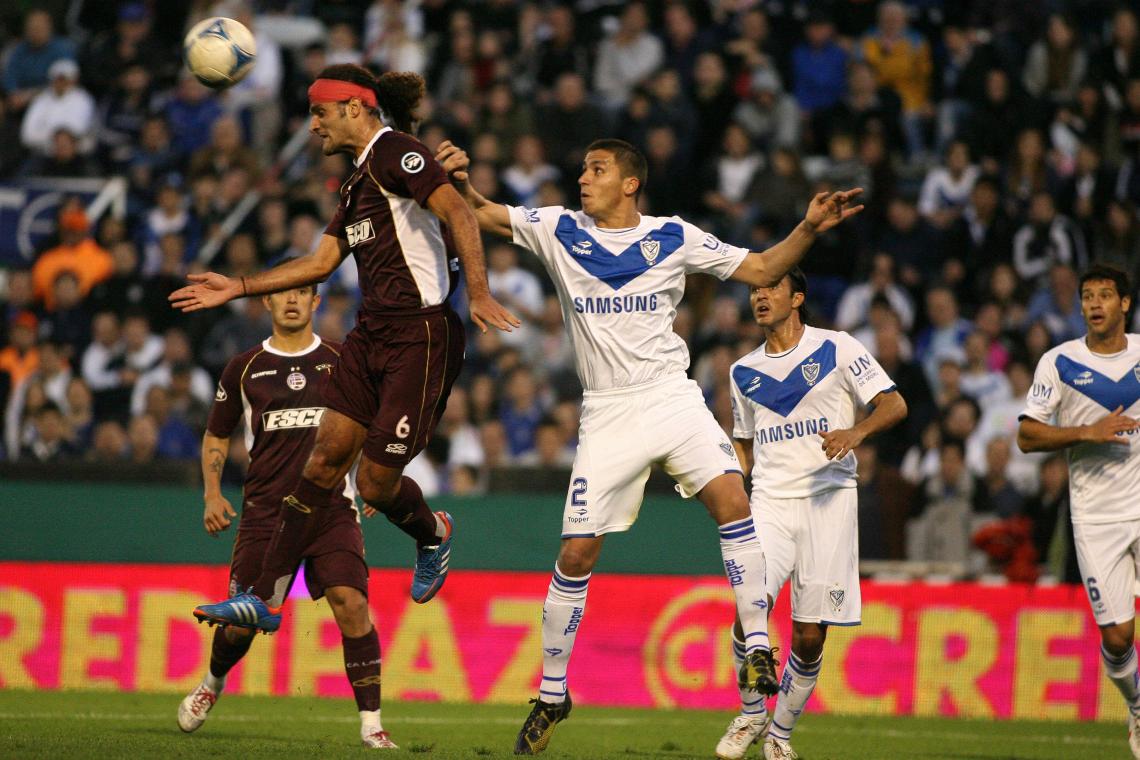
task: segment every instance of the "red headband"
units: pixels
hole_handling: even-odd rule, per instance
[[[354,83],[340,80],[322,78],[314,81],[308,90],[308,97],[311,104],[323,102],[341,102],[346,101],[353,97],[359,98],[364,105],[371,107],[377,107],[377,100],[375,92],[371,89]]]

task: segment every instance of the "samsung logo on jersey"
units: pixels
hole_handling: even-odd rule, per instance
[[[793,440],[808,435],[815,435],[829,430],[829,421],[825,416],[817,419],[811,419],[804,421],[791,422],[765,428],[757,429],[756,440],[759,445]]]
[[[573,302],[575,312],[582,314],[615,314],[637,312],[649,312],[656,311],[658,307],[658,293],[647,295],[641,295],[594,297],[574,297]]]
[[[297,428],[318,427],[325,408],[317,407],[315,408],[303,408],[278,410],[267,412],[262,415],[263,427],[266,431]]]

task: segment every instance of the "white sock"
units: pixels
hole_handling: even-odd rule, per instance
[[[383,730],[381,722],[381,709],[373,711],[359,711],[361,722],[361,736],[366,737],[372,734]]]
[[[1102,644],[1101,653],[1107,675],[1120,691],[1131,711],[1135,714],[1140,714],[1140,674],[1138,672],[1136,647],[1132,647],[1123,655],[1118,657],[1108,652]]]
[[[822,655],[813,663],[805,663],[792,652],[786,662],[776,706],[773,715],[770,731],[770,737],[788,741],[797,721],[810,697],[818,679],[822,663]]]
[[[435,536],[441,540],[447,535],[448,527],[439,513],[434,513],[434,517],[436,522]]]
[[[745,635],[745,651],[770,648],[767,630],[767,596],[765,575],[766,571],[765,557],[751,516],[719,526],[720,546],[726,574],[735,595],[738,615]]]
[[[218,677],[214,676],[208,668],[206,674],[202,682],[204,686],[205,686],[216,694],[220,694],[224,688],[226,680],[226,676]]]
[[[753,690],[744,688],[738,686],[741,703],[741,714],[758,717],[763,717],[767,715],[766,700],[765,696]],[[745,649],[744,643],[733,632],[732,636],[733,664],[734,662],[733,678],[736,679],[743,664]]]
[[[543,702],[556,703],[564,702],[567,689],[566,682],[568,663],[584,610],[590,574],[580,577],[572,577],[563,574],[556,565],[543,608],[542,642],[543,652],[543,663],[539,697]]]

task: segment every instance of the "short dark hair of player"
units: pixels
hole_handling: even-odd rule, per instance
[[[797,293],[803,294],[804,301],[798,308],[800,320],[801,324],[808,324],[810,317],[806,301],[808,292],[806,276],[802,270],[796,265],[787,273],[793,297]]]
[[[374,76],[366,67],[347,63],[328,66],[319,73],[317,78],[345,81],[371,89],[377,94],[378,109],[368,109],[380,118],[381,112],[389,118],[395,128],[406,133],[411,133],[415,127],[413,113],[426,94],[426,82],[420,75],[413,72],[387,72],[378,77]]]
[[[643,154],[631,144],[623,140],[612,138],[606,138],[593,141],[586,149],[586,153],[601,150],[607,151],[613,154],[615,162],[619,168],[623,177],[632,177],[637,179],[639,183],[637,191],[634,195],[635,199],[639,197],[647,182],[647,162]]]
[[[1084,285],[1091,281],[1109,281],[1113,282],[1119,297],[1123,298],[1132,296],[1131,282],[1127,273],[1113,266],[1105,264],[1093,264],[1080,276],[1079,289],[1083,290]]]

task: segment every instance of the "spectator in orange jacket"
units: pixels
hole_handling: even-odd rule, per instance
[[[32,268],[33,289],[35,296],[49,311],[55,309],[53,285],[60,272],[71,271],[77,277],[82,295],[86,297],[94,285],[110,277],[113,272],[113,260],[109,252],[104,249],[90,236],[87,216],[81,208],[73,206],[64,208],[59,217],[60,245],[45,252],[37,259]]]
[[[26,311],[15,314],[12,318],[9,331],[9,344],[0,350],[0,372],[8,373],[13,389],[18,386],[39,367],[39,354],[36,344],[38,321],[33,313]]]
[[[906,9],[902,3],[889,0],[878,8],[878,26],[863,38],[859,45],[859,53],[875,72],[879,84],[892,89],[898,94],[902,102],[908,151],[912,157],[925,151],[924,127],[934,114],[930,98],[930,89],[933,67],[930,46],[921,34],[908,28]]]

